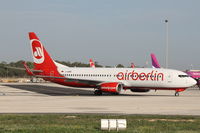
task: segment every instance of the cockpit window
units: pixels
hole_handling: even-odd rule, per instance
[[[178,75],[178,77],[182,78],[186,77],[190,77],[187,75]]]

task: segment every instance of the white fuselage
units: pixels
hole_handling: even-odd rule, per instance
[[[187,88],[196,84],[196,81],[190,77],[186,73],[179,71],[170,69],[166,69],[158,68],[160,69],[152,68],[86,68],[68,67],[54,61],[50,56],[34,32],[29,32],[29,37],[31,45],[32,54],[34,62],[34,71],[31,72],[25,65],[25,67],[28,73],[33,76],[45,78],[43,79],[56,83],[68,86],[81,87],[91,87],[96,88],[95,93],[98,94],[102,94],[102,91],[107,92],[115,92],[119,93],[121,89],[131,89],[131,91],[135,90],[135,92],[137,88],[145,89],[142,88],[147,88],[146,90],[153,89],[163,89],[176,90],[177,93],[184,90]]]
[[[158,68],[160,69],[152,68],[81,68],[73,67],[75,68],[70,67],[58,66],[58,72],[62,75],[67,78],[78,79],[106,82],[118,82],[124,84],[124,86],[129,87],[153,88],[186,88],[192,86],[196,83],[196,81],[188,76],[187,75],[186,73],[179,71],[170,69],[166,69]]]

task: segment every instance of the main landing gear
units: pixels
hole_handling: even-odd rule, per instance
[[[96,95],[102,95],[102,91],[100,90],[95,90],[94,93]]]
[[[179,96],[179,92],[175,92],[175,96]]]

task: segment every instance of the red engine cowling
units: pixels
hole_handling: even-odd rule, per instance
[[[103,92],[118,93],[120,93],[123,88],[123,84],[116,82],[111,82],[107,83],[103,83],[101,84],[99,89]]]

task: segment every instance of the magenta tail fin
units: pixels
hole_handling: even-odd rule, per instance
[[[152,67],[156,68],[160,68],[160,64],[159,64],[155,55],[156,54],[151,53]]]

